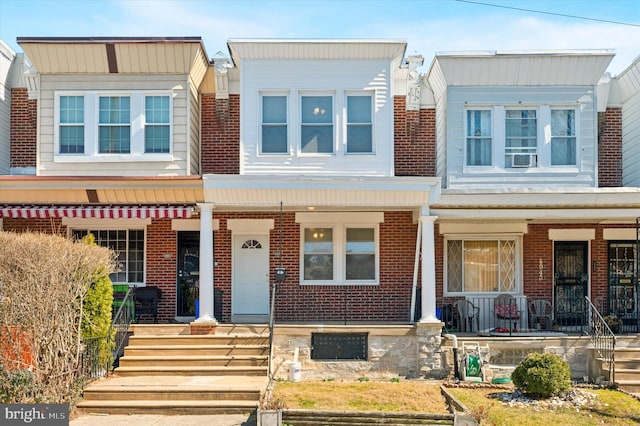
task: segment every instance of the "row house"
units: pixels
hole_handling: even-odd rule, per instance
[[[93,232],[98,243],[115,249],[121,269],[112,276],[113,284],[161,288],[159,316],[161,322],[264,323],[270,319],[292,329],[276,338],[282,360],[297,346],[311,359],[324,334],[343,333],[361,343],[352,358],[377,359],[403,374],[441,375],[445,369],[440,352],[441,319],[448,330],[499,335],[498,296],[509,295],[518,311],[504,322],[509,332],[560,325],[567,333],[585,327],[585,295],[603,314],[616,313],[632,328],[638,325],[637,249],[638,185],[636,165],[640,90],[638,61],[614,79],[604,73],[614,55],[608,50],[437,53],[424,74],[422,56],[407,55],[404,40],[228,40],[228,53],[209,58],[200,38],[18,38],[25,54],[15,54],[2,44],[5,101],[0,104],[0,117],[11,126],[0,126],[0,221],[3,231],[44,231],[79,237]],[[543,306],[548,324],[529,314],[531,305]]]

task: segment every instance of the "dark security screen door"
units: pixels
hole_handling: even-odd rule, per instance
[[[198,298],[199,286],[199,232],[178,232],[178,265],[177,288],[177,316],[195,316],[195,302]]]
[[[562,326],[580,326],[584,324],[585,298],[587,294],[588,272],[587,262],[588,258],[588,242],[555,242],[554,258],[555,296],[555,319]]]

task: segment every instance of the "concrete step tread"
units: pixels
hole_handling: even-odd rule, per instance
[[[120,358],[121,360],[130,360],[134,361],[141,360],[147,360],[151,361],[156,360],[231,360],[229,359],[248,360],[257,359],[261,360],[268,359],[268,355],[246,355],[241,354],[237,355],[126,355]]]
[[[143,349],[154,349],[158,350],[167,349],[209,349],[213,350],[218,349],[262,349],[270,347],[268,344],[197,344],[199,345],[191,344],[192,345],[187,344],[185,345],[141,345],[129,346],[126,348]]]
[[[260,389],[253,387],[246,387],[244,388],[235,386],[220,387],[222,386],[206,386],[202,385],[194,387],[180,386],[154,385],[126,386],[103,386],[91,388],[87,388],[82,392],[86,393],[101,392],[117,392],[130,393],[153,392],[161,393],[170,392],[190,393],[217,392],[251,393],[260,392]]]
[[[267,372],[267,366],[146,366],[144,367],[118,367],[115,371],[116,373],[135,372],[166,372],[168,373],[184,371],[199,372],[226,372],[228,375],[231,372],[244,372],[248,371],[257,372]]]
[[[175,407],[243,407],[250,408],[257,407],[259,402],[250,400],[161,400],[82,400],[77,405],[78,408],[88,408],[93,407],[102,408],[125,407],[137,408],[138,407],[143,408],[162,407],[160,408]]]

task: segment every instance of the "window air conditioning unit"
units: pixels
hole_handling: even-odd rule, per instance
[[[537,167],[537,154],[524,153],[526,154],[511,154],[511,168],[526,168]]]

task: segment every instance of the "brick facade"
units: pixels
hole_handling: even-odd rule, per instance
[[[37,161],[37,100],[28,100],[28,93],[26,88],[13,88],[11,95],[10,124],[10,167],[15,168],[36,167]]]
[[[406,111],[406,99],[402,96],[395,96],[394,101],[394,164],[396,176],[436,176],[436,136],[435,108],[424,108],[419,111]]]
[[[530,299],[545,299],[552,301],[554,297],[553,291],[554,241],[549,239],[549,229],[595,229],[595,239],[590,241],[589,250],[590,297],[595,306],[599,309],[607,304],[608,292],[608,241],[603,239],[603,233],[605,228],[632,228],[633,225],[604,225],[583,223],[577,224],[557,223],[559,224],[529,224],[528,233],[523,236],[523,293]],[[451,302],[454,298],[443,298],[443,279],[444,237],[438,234],[436,227],[436,282],[437,305],[440,306]],[[540,261],[542,261],[542,280],[540,274]]]
[[[598,121],[599,126],[598,145],[598,187],[622,187],[622,108],[607,108],[605,113],[599,113]]]
[[[2,218],[2,227],[0,230],[11,232],[30,232],[48,234],[56,234],[64,236],[67,236],[67,227],[62,225],[62,220],[58,218],[26,219],[16,218]]]
[[[151,224],[147,226],[146,233],[146,285],[159,287],[162,292],[162,297],[159,303],[158,312],[158,322],[166,322],[176,316],[176,293],[177,271],[177,232],[172,230],[170,219],[154,219]]]
[[[240,96],[231,94],[228,99],[216,99],[214,95],[202,95],[201,108],[201,174],[239,174],[240,170]]]
[[[412,212],[385,212],[385,222],[380,224],[380,284],[376,286],[330,286],[300,285],[300,224],[295,223],[295,213],[283,213],[283,250],[282,265],[287,268],[287,280],[279,285],[276,299],[275,320],[283,321],[409,321],[409,315],[413,277],[415,242],[417,226],[412,220]],[[273,219],[276,225],[270,234],[270,282],[274,282],[273,269],[280,265],[280,259],[276,254],[280,246],[280,234],[279,217],[277,213],[218,213],[213,217],[220,220],[220,230],[214,233],[214,255],[217,265],[214,270],[214,288],[223,292],[223,316],[217,319],[228,323],[231,315],[231,279],[232,271],[231,234],[226,225],[228,219]]]

